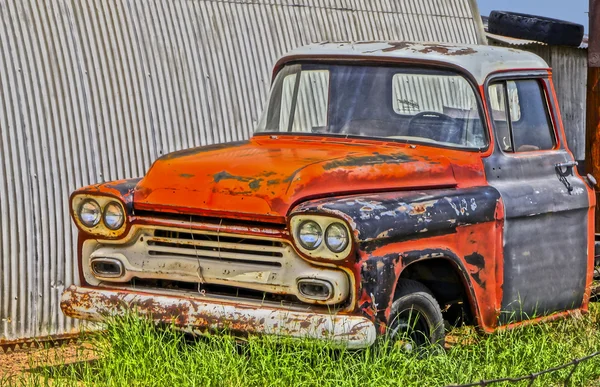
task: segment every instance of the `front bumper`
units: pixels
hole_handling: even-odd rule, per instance
[[[62,294],[61,307],[66,316],[93,321],[100,321],[109,316],[121,316],[131,312],[150,317],[157,323],[172,323],[176,326],[188,331],[196,331],[229,329],[234,332],[244,332],[254,334],[262,334],[326,340],[350,348],[364,348],[373,344],[376,338],[375,324],[364,316],[334,315],[261,306],[256,306],[196,298],[154,294],[132,291],[71,286]]]

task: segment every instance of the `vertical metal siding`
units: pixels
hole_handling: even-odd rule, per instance
[[[408,39],[466,43],[478,43],[484,39],[474,0],[52,0],[0,0],[0,341],[76,332],[78,323],[64,318],[59,308],[59,297],[65,286],[77,281],[76,232],[69,219],[67,198],[72,189],[97,182],[142,176],[156,157],[181,148],[248,138],[256,124],[270,83],[270,67],[283,52],[310,42],[332,40]]]
[[[550,63],[553,69],[553,77],[569,147],[577,160],[585,160],[586,108],[587,72],[587,50],[567,47],[552,47]]]
[[[551,46],[539,44],[514,45],[494,40],[493,45],[516,48],[534,53],[543,58],[553,70],[553,79],[561,112],[568,145],[576,160],[585,160],[586,103],[587,77],[587,50],[573,47],[559,46]]]

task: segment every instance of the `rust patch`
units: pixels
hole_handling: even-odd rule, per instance
[[[411,47],[413,43],[407,42],[392,42],[388,43],[391,46],[387,48],[380,51],[384,52],[391,52],[399,50],[406,49]]]
[[[95,186],[98,192],[110,192],[111,189],[119,193],[122,198],[127,202],[134,191],[137,185],[141,180],[141,178],[134,178],[136,179],[131,179],[115,181],[103,184],[99,184]]]
[[[393,229],[389,229],[391,230],[387,230],[379,234],[378,234],[376,239],[379,239],[388,238],[393,231]]]
[[[414,159],[402,153],[392,154],[381,154],[375,151],[373,154],[365,156],[357,156],[355,157],[351,156],[344,158],[331,161],[324,164],[323,167],[325,170],[329,170],[337,168],[356,167],[367,165],[392,164],[400,164],[414,161]]]
[[[483,268],[485,265],[485,259],[482,255],[477,253],[472,254],[465,257],[465,260],[467,264],[475,266],[479,268]]]
[[[387,48],[375,51],[369,51],[365,53],[371,53],[379,51],[387,53],[387,52],[391,52],[408,49],[412,49],[423,54],[436,53],[451,56],[458,56],[475,54],[477,51],[470,47],[457,48],[440,44],[425,44],[410,42],[386,42],[389,46]]]
[[[428,203],[416,203],[412,204],[411,209],[412,210],[408,213],[411,215],[421,215],[426,213],[428,209],[433,208],[435,203],[431,202],[426,202]]]
[[[236,180],[242,182],[248,182],[252,180],[252,178],[233,175],[226,171],[222,171],[213,175],[213,179],[215,183],[218,183],[224,180]]]
[[[473,270],[469,270],[470,274],[473,279],[480,287],[484,288],[486,287],[485,280],[481,276],[482,272],[485,268],[485,258],[480,254],[476,252],[470,255],[465,256],[465,262],[469,265],[473,266],[477,269]]]
[[[456,56],[471,55],[476,53],[477,51],[472,48],[468,48],[454,49],[451,47],[435,44],[431,44],[426,46],[422,49],[418,51],[425,54],[426,54],[435,52],[444,55],[452,56]]]
[[[213,175],[213,179],[215,183],[218,183],[225,180],[233,180],[245,183],[248,183],[248,187],[249,187],[251,191],[233,192],[235,194],[251,194],[253,190],[254,192],[260,189],[263,179],[264,178],[256,178],[240,176],[233,175],[225,170],[220,172]]]
[[[142,316],[148,316],[158,324],[171,323],[178,327],[199,331],[228,329],[233,332],[286,335],[294,337],[312,337],[316,339],[329,339],[358,347],[371,345],[375,338],[373,327],[368,320],[361,316],[326,316],[314,313],[298,312],[277,308],[262,310],[258,306],[235,303],[224,303],[214,300],[207,302],[200,301],[190,298],[148,294],[131,291],[120,291],[105,289],[79,288],[72,286],[64,293],[61,307],[68,316],[102,322],[107,316],[123,315],[132,309]],[[334,336],[334,329],[340,325],[344,328]],[[272,317],[265,318],[265,313]],[[281,326],[280,321],[286,323]]]
[[[254,191],[259,189],[261,185],[262,179],[254,179],[256,180],[252,180],[249,184],[250,189],[251,189]]]

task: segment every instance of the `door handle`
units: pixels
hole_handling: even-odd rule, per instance
[[[555,164],[555,168],[558,174],[563,177],[572,176],[573,174],[573,168],[579,165],[577,161],[567,161],[567,162]]]
[[[570,195],[574,189],[570,182],[568,181],[567,176],[574,176],[573,168],[578,165],[578,161],[567,161],[567,162],[555,164],[555,168],[558,176],[559,181],[563,183],[567,189],[569,194]]]
[[[573,167],[578,166],[578,162],[576,161],[566,161],[568,162],[554,164],[558,167]]]

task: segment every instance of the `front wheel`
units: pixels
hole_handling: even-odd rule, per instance
[[[410,342],[418,347],[422,347],[432,345],[439,345],[443,347],[445,340],[445,329],[441,310],[438,303],[429,289],[419,282],[405,279],[401,279],[398,284],[391,310],[388,327],[387,336],[393,343],[400,342]]]

